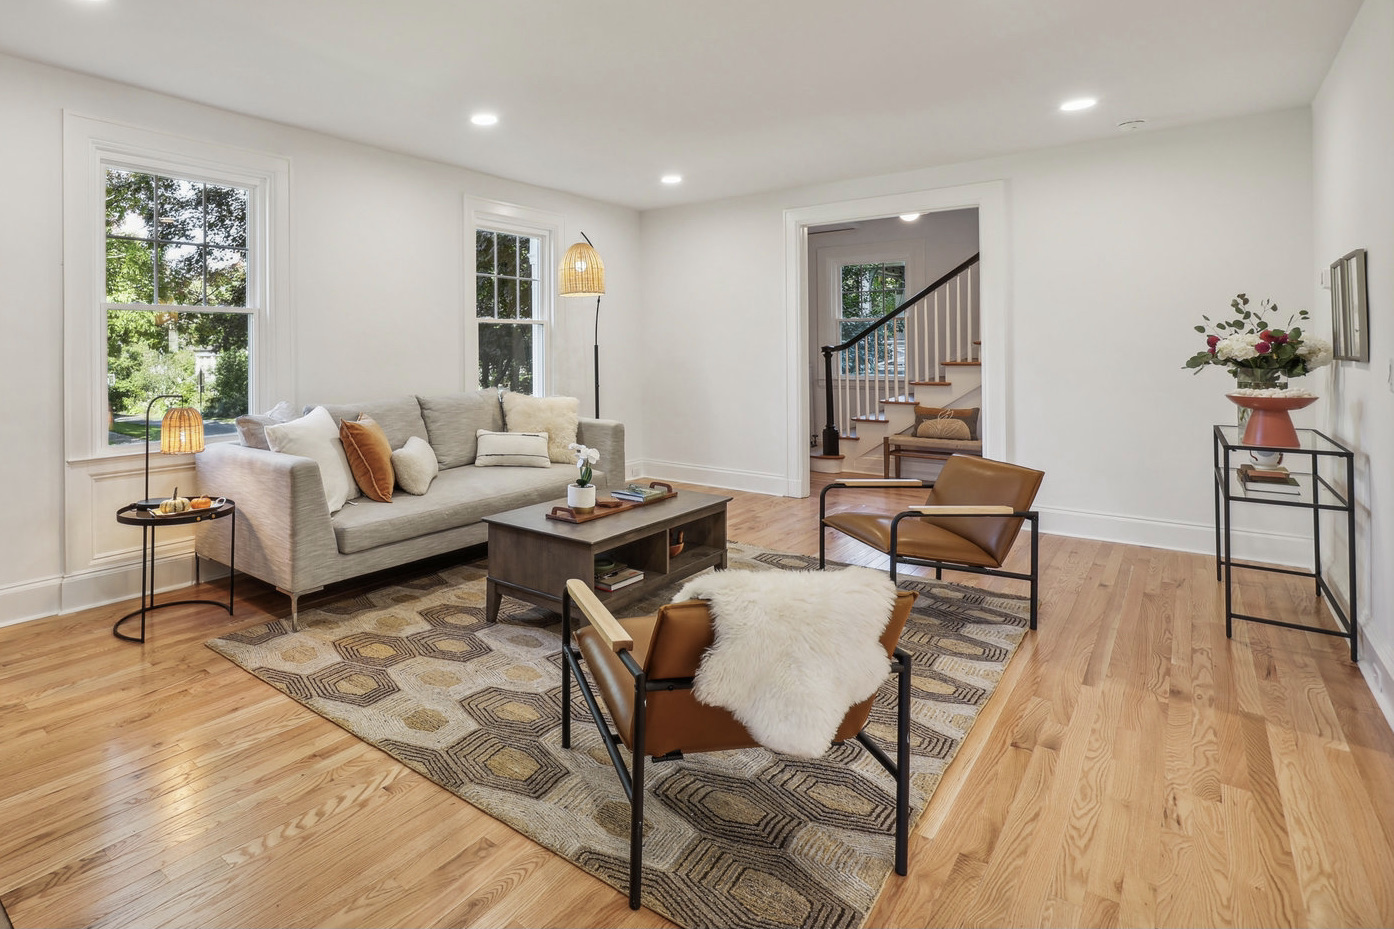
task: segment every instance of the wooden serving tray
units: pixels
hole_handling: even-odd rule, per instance
[[[678,494],[670,484],[655,481],[650,483],[649,487],[666,489],[663,495],[642,503],[610,499],[597,501],[594,511],[586,514],[576,514],[572,508],[565,506],[554,506],[550,512],[545,515],[547,519],[579,524],[610,516],[634,508],[645,506],[674,497]]]

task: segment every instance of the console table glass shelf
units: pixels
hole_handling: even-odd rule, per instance
[[[1231,637],[1235,619],[1324,634],[1349,639],[1352,662],[1358,659],[1357,598],[1355,551],[1354,454],[1350,449],[1315,429],[1297,428],[1299,444],[1295,449],[1243,444],[1237,425],[1215,425],[1213,429],[1213,450],[1217,580],[1225,584],[1226,636]],[[1235,503],[1304,508],[1311,511],[1313,566],[1311,571],[1234,561],[1231,542],[1231,506]],[[1339,628],[1313,626],[1235,612],[1233,600],[1233,570],[1237,568],[1313,578],[1317,599],[1324,600]],[[1321,525],[1323,512],[1345,513],[1345,520],[1338,520],[1338,531],[1345,530],[1347,586],[1350,602],[1345,608],[1330,586],[1321,561]],[[1249,463],[1249,452],[1281,452],[1284,466],[1298,483],[1297,493],[1285,494],[1248,489],[1238,476],[1239,465]]]

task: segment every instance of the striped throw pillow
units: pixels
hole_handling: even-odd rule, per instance
[[[548,451],[548,433],[508,432],[495,432],[477,429],[477,452],[474,464],[478,467],[550,467],[551,463]]]

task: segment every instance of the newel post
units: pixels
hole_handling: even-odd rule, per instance
[[[835,424],[832,349],[831,345],[821,347],[824,361],[825,393],[825,420],[826,424],[823,430],[822,447],[822,455],[839,455],[839,432]]]

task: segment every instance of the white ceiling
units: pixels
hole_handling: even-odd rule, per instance
[[[371,144],[642,209],[938,164],[1113,135],[1120,120],[1143,117],[1150,129],[1310,103],[1361,0],[614,0],[0,0],[0,51]],[[1061,100],[1086,93],[1101,99],[1096,109],[1073,115],[1056,111]],[[476,109],[497,111],[501,122],[487,131],[468,124]],[[667,171],[686,176],[677,188],[658,183]]]

